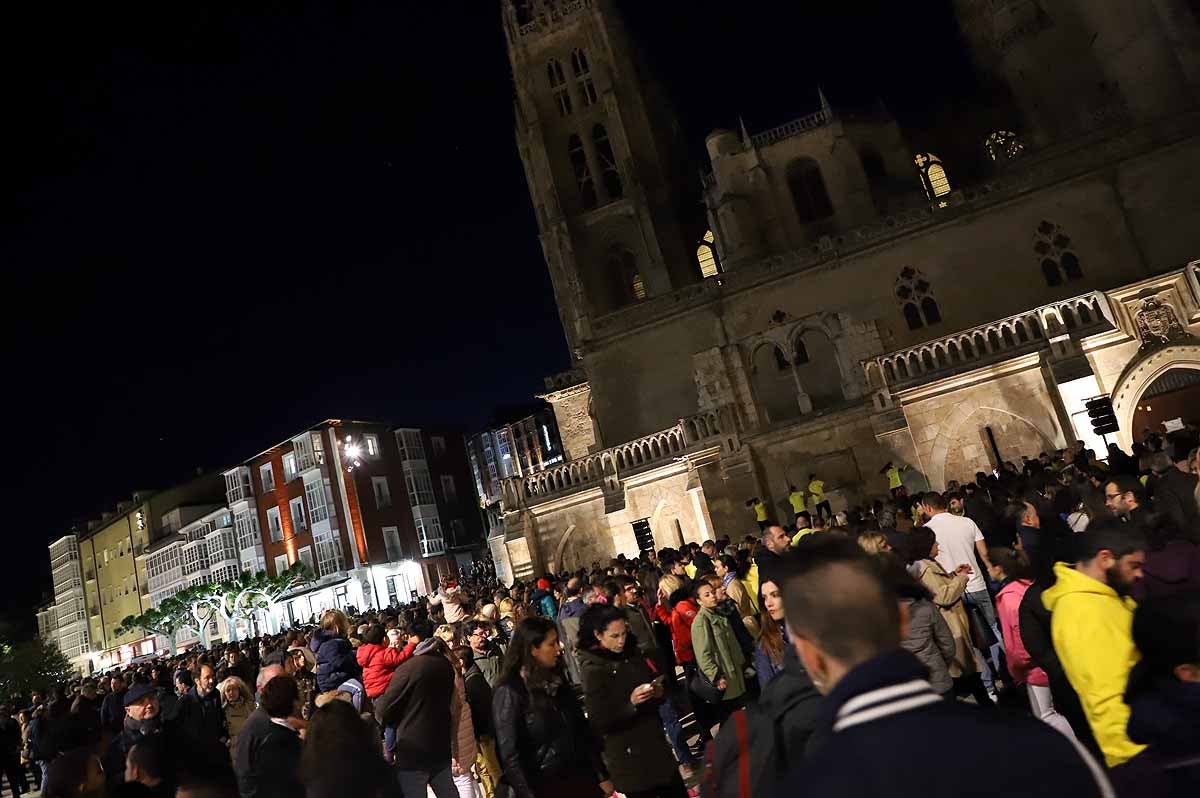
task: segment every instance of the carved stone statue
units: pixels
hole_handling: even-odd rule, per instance
[[[1172,306],[1154,297],[1143,300],[1141,308],[1135,316],[1138,335],[1142,342],[1140,351],[1158,348],[1177,342],[1190,340],[1192,337],[1181,325]]]

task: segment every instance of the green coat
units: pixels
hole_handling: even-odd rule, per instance
[[[691,627],[693,648],[697,665],[714,684],[720,676],[728,681],[723,699],[730,700],[742,696],[746,691],[743,670],[745,659],[728,620],[714,611],[700,607]]]

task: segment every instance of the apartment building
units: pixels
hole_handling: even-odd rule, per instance
[[[84,593],[79,541],[75,534],[67,534],[48,545],[54,595],[45,617],[39,612],[39,630],[49,640],[55,643],[64,656],[82,673],[88,672],[87,661],[91,650]]]
[[[550,406],[544,404],[513,421],[500,423],[488,429],[466,438],[465,444],[479,508],[489,538],[503,536],[503,527],[501,508],[502,480],[535,474],[548,467],[563,462],[564,452],[554,411]],[[505,558],[493,556],[497,570],[504,567]],[[498,573],[503,580],[507,575]]]
[[[115,509],[88,523],[86,532],[79,535],[79,553],[84,585],[83,595],[87,613],[87,630],[91,648],[89,657],[92,669],[108,667],[156,652],[156,640],[137,628],[118,635],[116,631],[126,617],[139,615],[153,606],[146,571],[148,547],[179,529],[163,525],[164,516],[170,524],[189,520],[219,505],[221,481],[216,475],[205,475],[160,492],[138,491],[129,500],[120,502]],[[184,513],[169,515],[172,511],[185,507],[196,507]]]
[[[377,607],[406,602],[436,586],[439,575],[457,573],[459,562],[472,559],[468,549],[482,542],[480,521],[470,501],[464,501],[468,470],[460,436],[365,421],[328,419],[262,452],[239,467],[225,472],[230,510],[247,513],[242,523],[235,520],[239,538],[252,530],[251,518],[257,521],[267,573],[277,576],[299,561],[317,574],[317,585],[285,600],[275,621],[285,626],[308,619],[331,607]]]

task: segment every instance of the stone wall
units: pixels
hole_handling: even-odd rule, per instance
[[[596,430],[590,413],[591,403],[591,390],[586,382],[578,385],[549,393],[542,396],[553,408],[566,459],[573,460],[584,456],[597,449],[602,447],[597,439]]]

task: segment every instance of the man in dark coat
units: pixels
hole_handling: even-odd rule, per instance
[[[180,734],[197,741],[224,741],[228,737],[225,718],[218,693],[215,689],[213,668],[205,663],[200,668],[197,678],[192,686],[179,697],[179,702],[175,717],[175,724]]]
[[[22,744],[21,727],[12,716],[8,705],[0,704],[0,776],[7,780],[11,791],[17,797],[28,790],[28,785],[20,763],[20,751]]]
[[[118,673],[113,675],[110,680],[110,692],[104,697],[100,710],[100,718],[101,726],[106,730],[115,734],[122,730],[125,716],[124,703],[124,694],[127,689],[127,685],[123,675]]]
[[[272,677],[262,687],[260,697],[261,707],[251,714],[239,733],[235,759],[238,788],[241,798],[295,798],[304,794],[298,775],[302,744],[299,733],[292,728],[288,719],[298,713],[300,698],[299,688],[294,678],[283,674]]]
[[[769,581],[779,582],[776,576],[784,566],[784,557],[787,553],[791,544],[791,537],[779,523],[771,521],[766,524],[759,547],[755,553],[755,561],[758,567],[759,581],[760,586]]]
[[[979,708],[945,700],[928,685],[925,667],[911,654],[900,647],[902,626],[897,598],[875,562],[852,542],[833,539],[809,546],[782,588],[790,641],[823,697],[805,759],[790,761],[787,774],[769,794],[792,795],[800,784],[806,794],[847,796],[919,796],[923,798],[958,797],[978,786],[983,773],[988,794],[1086,798],[1114,795],[1102,767],[1080,747],[1044,723],[1030,718],[1000,718]],[[993,767],[998,751],[1011,766]],[[936,730],[937,745],[930,749],[930,730]],[[937,760],[931,777],[931,755]]]
[[[375,702],[376,717],[382,726],[395,726],[396,746],[393,757],[401,793],[405,796],[422,796],[429,785],[438,798],[458,798],[451,771],[451,705],[455,672],[444,652],[444,643],[436,638],[429,638],[418,645],[412,657],[394,672],[386,690]]]
[[[125,778],[127,754],[132,748],[150,737],[161,735],[168,751],[180,755],[183,749],[170,732],[169,726],[161,713],[157,690],[149,684],[135,683],[123,693],[125,716],[121,733],[114,737],[108,749],[104,762],[104,769],[110,794]]]

